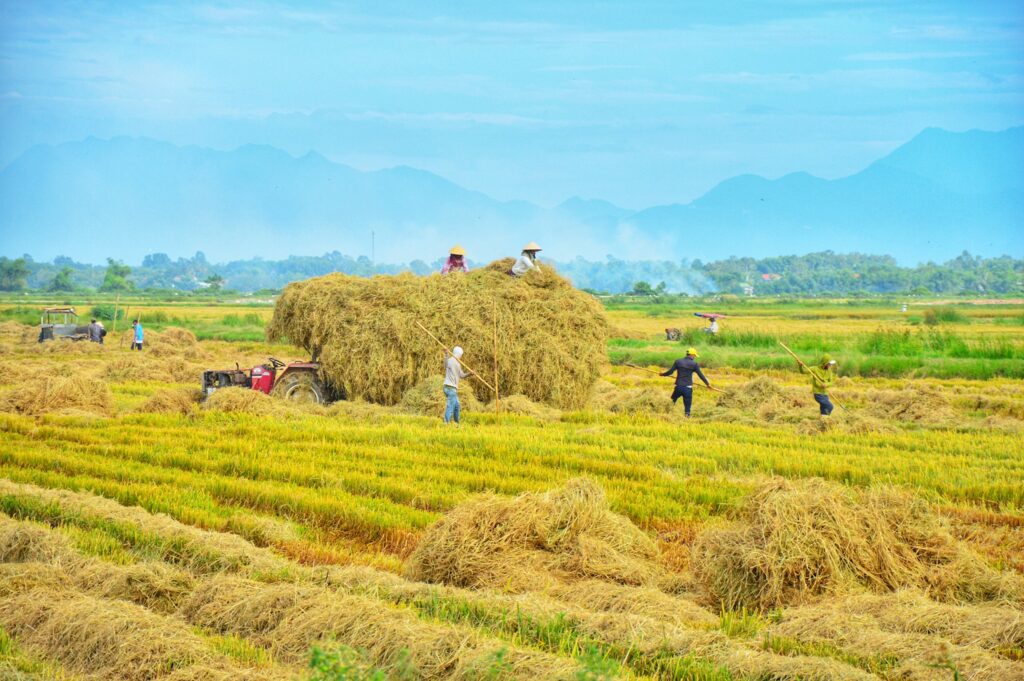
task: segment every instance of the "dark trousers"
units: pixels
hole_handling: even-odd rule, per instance
[[[683,398],[686,416],[690,416],[693,399],[693,386],[686,386],[676,385],[672,395],[672,400],[674,405],[681,396]]]
[[[142,351],[142,342],[136,342],[134,340],[131,346],[131,349],[134,350]]]
[[[820,407],[820,414],[827,416],[831,414],[834,408],[827,394],[814,394],[814,398],[818,403]]]

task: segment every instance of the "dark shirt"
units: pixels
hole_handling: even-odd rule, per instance
[[[676,386],[693,386],[693,374],[695,371],[703,382],[710,387],[709,381],[705,377],[697,363],[692,357],[688,356],[684,358],[677,359],[667,371],[661,374],[663,376],[669,376],[676,371]]]
[[[91,323],[88,327],[88,333],[90,341],[99,343],[102,342],[102,327],[95,323]]]

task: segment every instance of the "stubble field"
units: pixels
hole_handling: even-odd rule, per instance
[[[329,407],[297,407],[246,392],[199,405],[194,394],[203,368],[254,365],[269,355],[300,360],[300,350],[256,340],[270,309],[140,304],[149,342],[141,355],[111,335],[104,346],[64,343],[39,345],[14,306],[0,332],[0,673],[25,679],[544,678],[792,679],[1024,679],[1024,385],[1024,334],[1020,306],[947,306],[937,324],[924,323],[925,306],[899,310],[824,303],[737,309],[717,340],[690,333],[719,395],[698,389],[690,421],[668,402],[669,380],[621,364],[668,365],[686,346],[664,340],[664,327],[699,328],[689,309],[611,307],[610,363],[586,410],[563,412],[512,397],[497,414],[485,388],[470,400],[461,429],[446,428],[437,417],[436,387],[427,386],[395,408],[346,401]],[[828,350],[842,363],[835,395],[846,408],[821,421],[807,385],[775,342],[781,339],[809,359]]]

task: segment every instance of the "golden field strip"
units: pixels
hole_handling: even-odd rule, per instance
[[[895,679],[1024,678],[1024,609],[1020,600],[938,602],[917,589],[852,591],[759,612],[720,608],[695,581],[690,548],[701,533],[737,518],[737,509],[776,476],[792,480],[819,478],[856,490],[888,486],[925,502],[953,534],[991,568],[1012,576],[1024,573],[1024,388],[1018,379],[847,377],[834,390],[846,408],[820,422],[808,387],[796,371],[735,369],[711,348],[709,376],[729,397],[696,390],[693,420],[670,408],[670,381],[623,366],[608,366],[591,406],[565,413],[508,400],[510,412],[468,411],[461,429],[447,428],[435,417],[355,402],[302,409],[265,399],[241,406],[164,408],[158,397],[187,396],[202,369],[302,357],[296,349],[253,342],[165,340],[158,331],[141,357],[108,338],[107,346],[36,345],[32,328],[6,321],[0,334],[0,677],[35,679],[119,678],[230,679],[306,678],[311,646],[354,648],[356,669],[336,678],[436,678]],[[655,540],[668,576],[656,586],[587,579],[529,592],[496,586],[471,589],[407,580],[409,559],[431,525],[478,493],[543,492],[585,477],[605,491],[611,512],[623,514]],[[729,330],[780,334],[869,334],[894,321],[870,315],[829,323],[779,314],[730,322]],[[667,319],[628,309],[608,315],[622,337],[670,354],[680,347],[660,340]],[[965,308],[971,324],[954,329],[969,341],[993,337],[1020,346],[1024,327],[999,323],[980,308]],[[93,401],[66,403],[39,393],[72,386],[110,391]],[[213,307],[197,313],[212,321],[225,313]],[[828,612],[847,613],[846,621],[828,621]]]

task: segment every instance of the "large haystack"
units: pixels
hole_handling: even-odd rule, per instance
[[[694,544],[692,566],[700,583],[727,609],[744,607],[763,609],[804,603],[817,597],[866,589],[880,593],[908,587],[920,587],[934,598],[949,602],[978,602],[1003,599],[1020,601],[1024,594],[1019,576],[997,572],[955,538],[944,519],[932,512],[925,502],[908,494],[892,490],[858,491],[818,479],[791,481],[777,479],[767,484],[748,501],[738,522],[730,527],[706,529]]]
[[[69,376],[43,375],[8,389],[0,399],[0,411],[4,411],[35,416],[50,413],[88,413],[107,416],[114,411],[114,401],[110,388],[103,381],[83,376]]]
[[[417,276],[409,274],[363,278],[333,274],[290,284],[279,299],[267,333],[271,339],[287,339],[321,358],[324,376],[349,397],[390,405],[398,404],[404,393],[427,376],[442,372],[442,353],[437,343],[415,325],[417,321],[448,346],[460,345],[466,350],[464,361],[491,382],[494,374],[496,328],[499,389],[503,394],[523,394],[533,400],[564,408],[576,408],[584,404],[606,358],[607,322],[599,303],[548,268],[517,279],[506,274],[505,260],[488,267],[464,274]],[[489,400],[494,396],[475,379],[467,379],[479,398]]]
[[[561,583],[595,578],[622,584],[652,585],[663,572],[657,547],[649,537],[626,518],[609,511],[602,489],[587,479],[577,479],[545,494],[526,493],[515,498],[483,495],[458,506],[428,530],[407,563],[407,577],[416,580],[474,588],[501,588],[513,592],[533,591]]]

